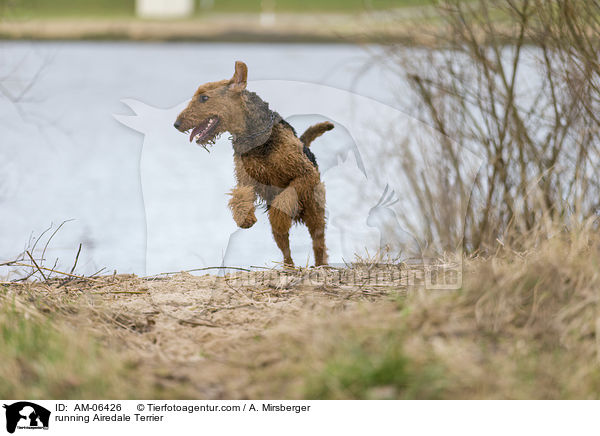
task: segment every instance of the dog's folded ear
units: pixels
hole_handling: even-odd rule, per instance
[[[230,82],[230,89],[236,91],[242,91],[246,88],[247,82],[247,74],[248,70],[246,64],[241,61],[236,61],[235,66],[235,72]]]

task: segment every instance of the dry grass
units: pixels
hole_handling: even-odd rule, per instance
[[[449,397],[484,398],[597,398],[600,385],[598,334],[598,303],[600,247],[597,235],[581,230],[567,236],[561,235],[544,242],[524,253],[502,252],[495,257],[470,261],[467,265],[466,282],[462,291],[435,301],[422,298],[418,304],[411,305],[411,316],[407,318],[408,329],[420,332],[406,345],[419,355],[427,350],[435,352],[436,360],[443,361],[447,369],[446,378],[454,383]]]
[[[325,282],[307,278],[309,271],[270,274],[268,281],[258,273],[218,278],[210,275],[195,277],[185,273],[170,277],[146,279],[133,276],[117,276],[77,282],[3,286],[1,326],[5,339],[0,343],[2,379],[14,381],[1,393],[6,397],[86,397],[287,398],[597,398],[600,387],[598,300],[600,285],[600,239],[585,226],[569,232],[559,232],[550,240],[519,244],[528,248],[520,253],[501,246],[493,257],[466,259],[463,288],[456,291],[427,291],[417,284],[408,287],[405,282],[355,284],[337,281],[339,271],[311,271],[329,279]],[[61,335],[51,335],[54,347],[34,339],[40,332],[55,331]],[[19,346],[5,338],[16,334],[21,337]],[[32,318],[40,328],[27,330]],[[358,265],[354,269],[363,271],[374,266]],[[28,351],[33,339],[37,352]]]
[[[128,379],[136,370],[135,358],[128,353],[115,353],[100,342],[101,338],[96,337],[88,331],[78,331],[54,313],[48,317],[44,315],[50,309],[42,307],[35,309],[32,304],[34,297],[23,290],[16,295],[3,289],[0,293],[0,348],[2,356],[0,363],[0,378],[3,382],[0,387],[0,398],[60,398],[71,399],[112,397],[116,398],[151,397],[161,392],[159,388],[136,378]]]

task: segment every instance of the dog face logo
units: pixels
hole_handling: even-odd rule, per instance
[[[14,433],[16,429],[48,429],[51,411],[34,403],[22,401],[23,402],[17,402],[10,405],[2,405],[6,410],[6,428],[9,433]]]

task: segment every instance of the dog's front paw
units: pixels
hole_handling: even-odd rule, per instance
[[[251,211],[246,217],[243,221],[238,223],[239,227],[246,229],[252,227],[257,221],[256,217],[253,211]]]

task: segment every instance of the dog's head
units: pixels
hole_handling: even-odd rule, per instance
[[[178,116],[173,126],[179,130],[190,134],[190,142],[194,140],[200,145],[213,144],[221,133],[228,131],[235,137],[241,138],[248,137],[265,136],[260,134],[264,129],[270,136],[270,129],[273,123],[272,116],[267,104],[254,94],[246,91],[247,79],[247,65],[238,60],[235,64],[235,73],[231,79],[205,83],[198,88],[189,104]]]

